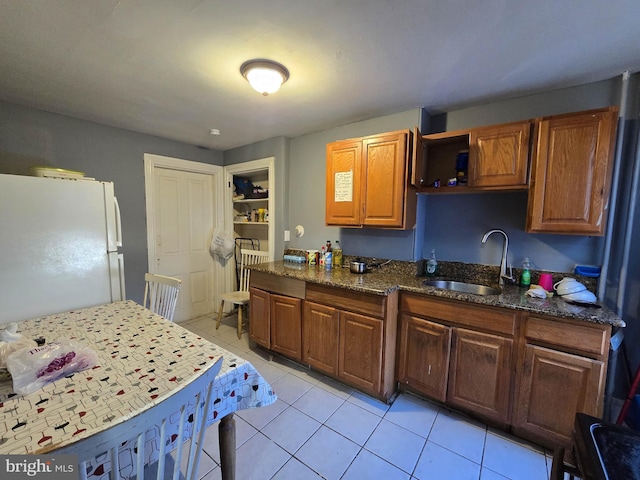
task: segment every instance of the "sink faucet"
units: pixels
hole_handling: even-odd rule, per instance
[[[509,266],[509,276],[506,272],[507,262],[508,245],[509,241],[507,234],[503,230],[497,229],[492,229],[484,234],[482,239],[482,243],[485,244],[489,236],[494,233],[499,233],[504,236],[504,240],[503,249],[500,267],[499,285],[503,286],[506,280],[508,280],[514,284],[515,280],[513,276],[512,266]]]

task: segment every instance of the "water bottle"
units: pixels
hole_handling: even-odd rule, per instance
[[[427,275],[431,276],[435,275],[437,271],[438,265],[436,257],[436,251],[434,248],[431,252],[431,256],[428,261],[427,264],[426,271]]]
[[[530,288],[531,278],[531,274],[530,272],[531,266],[530,262],[528,258],[525,258],[523,264],[523,270],[521,276],[521,281],[520,283],[522,287]]]

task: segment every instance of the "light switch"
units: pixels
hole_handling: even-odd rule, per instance
[[[290,241],[290,230],[285,230],[284,233],[284,241],[286,242]]]

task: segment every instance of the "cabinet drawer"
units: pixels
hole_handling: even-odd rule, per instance
[[[466,305],[451,301],[436,300],[422,295],[401,294],[400,308],[402,312],[422,317],[435,319],[439,322],[459,326],[471,327],[476,330],[494,332],[509,336],[513,336],[515,332],[515,326],[516,312],[506,311],[479,306]]]
[[[303,299],[305,298],[305,282],[302,280],[279,276],[258,271],[252,271],[250,275],[250,286],[261,289],[265,291],[281,294],[296,298]]]
[[[352,311],[379,318],[384,318],[386,313],[386,296],[370,294],[314,284],[308,284],[306,290],[306,300],[335,307],[343,310]]]
[[[568,321],[552,320],[534,316],[528,316],[526,325],[525,335],[528,342],[556,346],[569,351],[587,355],[593,358],[600,358],[608,352],[608,346],[610,331],[608,326],[597,324],[583,323],[579,324]]]

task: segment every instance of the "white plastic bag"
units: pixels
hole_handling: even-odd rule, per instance
[[[80,343],[65,338],[61,338],[37,348],[19,350],[11,354],[7,360],[7,367],[12,376],[14,392],[22,395],[26,395],[39,389],[48,383],[73,373],[81,371],[94,366],[97,362],[97,354],[91,349]]]
[[[17,333],[17,323],[9,323],[4,329],[0,331],[0,368],[6,368],[6,361],[9,356],[16,351],[23,349],[30,349],[37,346],[36,342]]]
[[[215,230],[211,242],[210,250],[212,254],[216,254],[226,260],[227,260],[233,256],[235,244],[234,239],[226,232],[222,226],[218,226]]]

